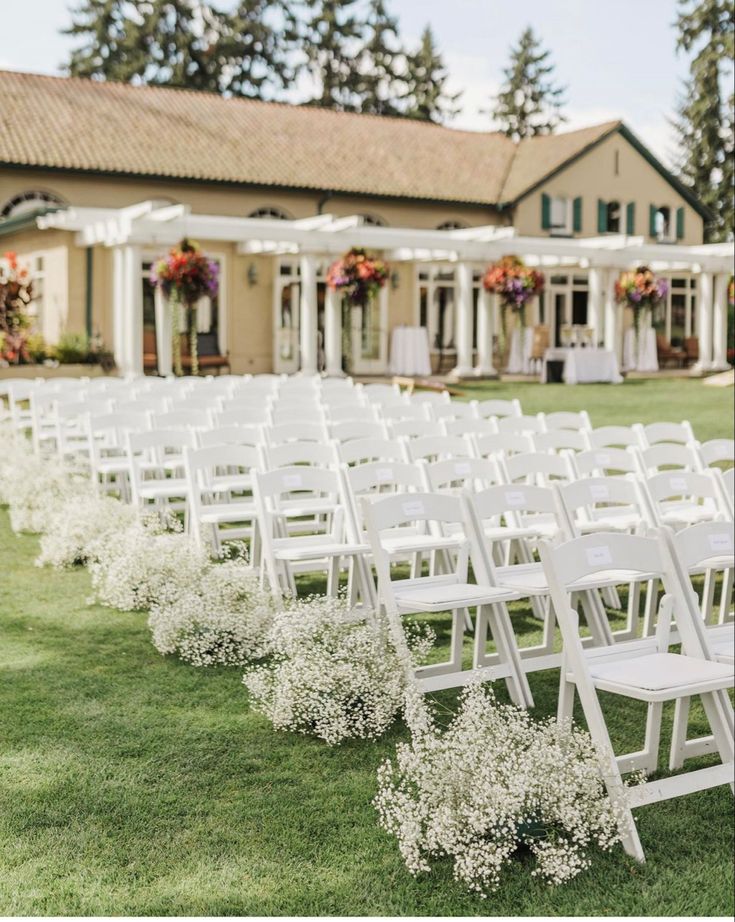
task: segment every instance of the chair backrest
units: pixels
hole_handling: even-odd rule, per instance
[[[325,423],[307,422],[292,422],[269,426],[264,428],[265,441],[271,445],[276,445],[291,441],[312,441],[324,443],[329,439]]]
[[[336,423],[342,421],[355,421],[374,422],[378,419],[375,407],[369,404],[365,405],[353,402],[338,405],[326,406],[326,416],[329,423]]]
[[[440,422],[435,420],[421,419],[401,419],[399,420],[391,420],[388,424],[390,435],[393,437],[406,437],[413,438],[432,435],[443,435],[442,427]]]
[[[279,445],[262,445],[260,448],[263,461],[263,469],[272,469],[289,466],[304,465],[314,465],[328,468],[333,467],[336,461],[334,448],[330,443],[308,442],[287,442]]]
[[[542,414],[544,424],[547,430],[562,430],[585,431],[591,431],[592,427],[589,415],[586,411],[573,412],[569,411],[556,411],[554,412]]]
[[[211,428],[211,418],[209,410],[195,409],[172,410],[164,413],[151,413],[151,425],[153,429],[178,429],[189,428],[203,430]]]
[[[520,401],[516,398],[510,400],[498,399],[490,399],[477,402],[475,407],[477,415],[481,418],[500,417],[521,417],[523,414]]]
[[[363,464],[350,468],[345,465],[341,467],[344,494],[346,498],[348,531],[350,540],[361,542],[365,540],[365,527],[361,504],[363,499],[370,501],[388,494],[418,492],[424,489],[423,477],[419,466],[405,462],[390,462],[380,461]]]
[[[509,417],[496,418],[494,422],[498,432],[503,433],[539,433],[545,431],[543,420],[535,416],[507,416]]]
[[[475,401],[465,402],[457,400],[452,400],[444,404],[437,404],[432,406],[432,415],[435,420],[441,420],[476,419]]]
[[[701,464],[695,448],[688,445],[672,443],[659,443],[647,448],[641,448],[637,454],[640,465],[640,472],[642,476],[649,476],[661,471],[674,468],[689,471],[697,471],[701,469]]]
[[[590,449],[603,449],[609,447],[640,447],[639,439],[633,427],[613,425],[600,427],[592,430],[586,434]]]
[[[237,425],[262,426],[266,424],[268,419],[267,407],[264,403],[259,405],[251,405],[250,402],[240,404],[236,401],[226,401],[220,410],[213,412],[213,420],[217,426],[232,426]]]
[[[379,417],[387,421],[396,420],[430,420],[428,404],[416,404],[400,403],[395,405],[383,406],[379,413]]]
[[[691,425],[687,420],[680,423],[666,422],[658,422],[644,425],[635,423],[634,428],[639,439],[640,448],[645,448],[660,443],[674,443],[687,444],[696,440]]]
[[[184,448],[184,464],[190,491],[190,498],[196,511],[202,504],[202,493],[211,488],[219,471],[231,474],[235,472],[246,474],[258,466],[257,450],[251,446],[230,444],[231,445],[219,445],[196,449]]]
[[[401,441],[385,437],[383,438],[362,438],[340,443],[335,443],[337,459],[340,463],[349,465],[371,461],[402,461],[406,459]]]
[[[304,495],[326,497],[333,503],[334,513],[331,533],[334,537],[341,532],[344,522],[343,498],[340,478],[336,470],[313,466],[291,466],[268,471],[252,470],[253,490],[258,511],[258,519],[266,542],[276,536],[277,522],[276,517],[298,517],[300,521],[303,517],[303,509],[289,507],[283,500]],[[307,531],[307,524],[303,522],[303,530]]]
[[[713,439],[702,443],[699,447],[699,454],[704,466],[707,467],[722,463],[727,464],[730,469],[735,465],[735,441],[731,439]]]
[[[329,433],[332,439],[339,442],[346,442],[354,439],[371,438],[381,439],[387,437],[387,431],[385,426],[382,422],[374,421],[348,419],[338,422],[332,422],[328,424]]]
[[[435,392],[419,391],[411,394],[409,400],[411,404],[427,404],[432,407],[449,405],[451,401],[451,397],[448,391]]]
[[[590,476],[609,476],[625,474],[638,474],[637,449],[629,448],[605,447],[607,448],[593,449],[576,453],[565,453],[565,457],[572,463],[572,468],[577,476],[583,477]]]
[[[560,520],[568,537],[575,536],[583,531],[585,525],[594,521],[596,517],[615,515],[616,512],[632,512],[636,518],[636,525],[641,528],[646,528],[653,524],[652,512],[638,480],[632,474],[625,477],[587,477],[568,484],[555,485]]]
[[[413,439],[407,439],[404,443],[408,460],[417,461],[421,459],[432,460],[438,460],[448,458],[468,458],[472,456],[472,449],[469,440],[459,436],[438,435],[440,436],[424,436]]]
[[[568,450],[574,452],[581,452],[587,448],[587,443],[583,432],[569,429],[552,429],[551,431],[533,434],[532,438],[535,450],[543,452]]]
[[[449,436],[472,435],[482,436],[495,433],[495,428],[491,419],[476,419],[469,416],[464,418],[442,419],[441,423],[444,433]]]
[[[472,494],[465,492],[465,496],[472,506],[479,522],[496,520],[502,517],[513,520],[518,514],[547,515],[557,516],[558,510],[553,490],[549,488],[532,485],[496,485]]]
[[[405,397],[401,392],[397,384],[366,384],[362,386],[362,391],[364,395],[371,403],[375,403],[382,406],[386,406],[405,402]]]
[[[202,448],[218,445],[238,445],[255,446],[261,444],[264,438],[261,426],[251,425],[217,425],[210,429],[198,431],[198,444]]]
[[[704,570],[718,562],[720,568],[735,566],[733,528],[731,522],[719,521],[698,523],[685,528],[673,534],[672,539],[678,558],[687,571],[700,568]]]
[[[648,494],[651,498],[651,503],[654,514],[659,522],[663,522],[665,511],[661,505],[667,501],[684,499],[690,504],[704,507],[712,517],[721,516],[732,519],[732,514],[723,501],[723,494],[718,487],[716,479],[722,475],[717,469],[710,469],[704,472],[674,471],[662,472],[645,478],[644,484]]]
[[[142,396],[127,400],[117,400],[116,409],[122,412],[139,412],[162,413],[168,412],[169,406],[169,401],[167,397],[147,396]]]
[[[476,457],[490,457],[497,454],[506,455],[521,453],[529,453],[534,451],[534,445],[532,435],[520,433],[492,433],[490,434],[476,434],[471,437]]]
[[[531,452],[524,454],[516,454],[498,459],[498,467],[508,483],[517,483],[521,482],[541,486],[548,486],[557,481],[565,482],[569,481],[569,468],[566,462],[562,457],[548,453],[536,452]]]
[[[422,466],[425,476],[427,490],[434,492],[456,492],[465,488],[476,490],[481,490],[500,482],[500,476],[495,462],[487,459],[469,458],[454,458],[425,463]]]

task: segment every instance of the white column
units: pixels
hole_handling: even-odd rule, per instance
[[[340,293],[327,287],[325,302],[325,341],[326,375],[332,377],[343,376],[342,361],[342,307]]]
[[[318,369],[317,363],[318,347],[317,300],[316,261],[316,256],[309,254],[303,254],[300,260],[300,284],[301,288],[300,309],[300,371],[306,375],[316,374]]]
[[[728,369],[727,354],[727,292],[729,280],[729,275],[719,272],[715,277],[714,290],[713,329],[713,357],[712,368],[719,371]]]
[[[696,332],[699,344],[699,358],[692,370],[693,374],[701,373],[710,369],[712,365],[712,332],[713,298],[713,275],[708,272],[702,272],[699,276],[697,291],[697,317]]]
[[[173,329],[171,308],[160,287],[155,288],[155,312],[156,334],[157,368],[159,376],[169,376],[172,372],[172,341]]]
[[[116,365],[121,374],[143,374],[143,294],[141,272],[141,255],[140,248],[135,246],[118,246],[113,251],[113,347]]]
[[[456,377],[467,377],[473,374],[472,359],[472,315],[473,311],[472,268],[470,264],[462,262],[457,265],[456,273],[455,338],[457,353],[457,364],[451,374]]]
[[[603,320],[605,312],[605,293],[607,281],[607,270],[597,267],[593,267],[589,269],[588,280],[588,299],[587,326],[594,329],[594,341],[595,345],[603,339]]]
[[[495,301],[496,296],[481,286],[479,293],[478,302],[477,335],[478,364],[475,368],[475,375],[479,377],[497,377],[497,372],[493,365],[493,348]]]
[[[604,349],[614,352],[620,364],[622,362],[622,306],[616,302],[614,288],[615,270],[608,271],[604,291]]]

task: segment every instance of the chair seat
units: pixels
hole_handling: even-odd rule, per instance
[[[370,549],[368,545],[352,544],[331,541],[327,535],[311,535],[301,537],[274,539],[273,544],[275,557],[280,560],[291,561],[318,559],[328,557],[354,556],[360,554],[368,553]]]
[[[318,515],[326,515],[334,512],[337,504],[336,500],[325,497],[319,497],[309,498],[305,497],[291,500],[284,500],[279,503],[279,511],[284,513],[290,517],[302,517]]]
[[[252,488],[252,477],[248,474],[233,474],[214,477],[211,484],[213,490],[217,492],[235,492],[250,491]]]
[[[684,526],[713,520],[717,514],[715,510],[705,505],[699,505],[692,503],[673,503],[669,505],[665,503],[661,509],[661,519],[665,524],[675,526]]]
[[[735,568],[735,560],[732,554],[725,554],[723,555],[714,555],[701,561],[694,566],[689,568],[689,574],[694,575],[704,574],[709,570],[721,571]]]
[[[253,502],[240,502],[236,503],[220,503],[201,506],[198,518],[203,523],[212,524],[240,522],[246,520],[253,520],[256,516],[256,509]]]
[[[188,485],[185,479],[167,479],[145,481],[141,484],[138,490],[139,495],[144,498],[181,497],[188,495]]]
[[[499,584],[509,588],[515,589],[523,594],[549,594],[549,589],[547,579],[543,567],[540,563],[529,563],[496,568],[496,577]],[[617,586],[634,582],[643,582],[654,578],[654,574],[641,573],[627,570],[610,570],[597,572],[593,576],[576,581],[566,587],[570,591],[580,591],[611,586]]]
[[[391,556],[401,553],[407,553],[426,552],[436,550],[452,550],[462,547],[465,542],[464,535],[446,536],[422,535],[413,534],[394,537],[385,537],[381,538],[381,544],[386,553]]]
[[[522,539],[554,538],[558,532],[557,523],[540,521],[536,523],[516,527],[510,526],[487,526],[484,530],[486,538],[491,541]]]
[[[577,526],[581,534],[592,534],[605,531],[626,532],[639,526],[641,522],[641,517],[637,512],[617,511],[613,509],[597,511],[593,521],[577,521]]]
[[[518,599],[518,593],[504,588],[462,583],[451,583],[401,589],[399,584],[394,584],[394,594],[399,608],[406,612],[439,612]]]
[[[715,660],[721,663],[727,663],[732,665],[735,661],[735,637],[731,636],[728,638],[721,638],[710,643],[711,652]]]
[[[590,674],[596,686],[606,690],[615,691],[635,697],[649,698],[654,695],[660,700],[697,694],[706,691],[731,687],[733,683],[733,670],[727,665],[680,654],[656,652],[633,658],[607,662],[590,663]]]

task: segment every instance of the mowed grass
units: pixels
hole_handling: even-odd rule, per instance
[[[86,603],[91,591],[86,571],[59,572],[34,568],[37,538],[12,535],[4,510],[0,514],[2,593],[0,597],[0,914],[513,915],[731,915],[733,911],[732,798],[729,788],[718,788],[637,811],[647,863],[639,867],[618,848],[609,854],[594,854],[593,868],[562,889],[552,890],[529,875],[530,866],[521,858],[489,901],[473,897],[452,880],[450,863],[439,862],[432,874],[415,879],[406,872],[393,840],[379,829],[372,804],[376,767],[408,733],[400,722],[379,742],[354,742],[332,749],[317,740],[273,731],[266,721],[249,711],[239,669],[196,669],[157,654],[150,643],[145,613],[122,613]],[[595,424],[689,418],[699,438],[732,437],[732,391],[703,387],[699,381],[626,382],[623,387],[495,385],[472,389],[473,396],[519,396],[526,411],[588,408]],[[638,703],[604,700],[618,751],[637,749],[642,740],[642,712]],[[539,717],[555,712],[558,676],[551,671],[530,676]],[[512,616],[525,644],[537,630],[537,625],[522,608]],[[447,691],[438,698],[444,718],[457,697]],[[672,711],[668,708],[661,750],[664,766]],[[692,732],[705,730],[698,709],[692,717]]]

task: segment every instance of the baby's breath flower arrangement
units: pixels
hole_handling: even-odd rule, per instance
[[[98,540],[89,546],[89,570],[97,599],[102,604],[125,611],[136,610],[149,610],[156,604],[160,604],[196,587],[210,559],[188,536],[176,531],[170,531],[171,524],[155,516],[138,520],[124,532]]]
[[[432,860],[447,855],[454,863],[454,878],[483,896],[498,888],[503,868],[520,848],[528,848],[537,862],[533,874],[553,884],[565,883],[589,865],[588,849],[594,845],[606,850],[619,840],[618,823],[621,815],[607,795],[601,776],[601,762],[588,734],[574,727],[561,728],[554,719],[535,721],[525,711],[496,703],[492,689],[475,682],[462,692],[458,713],[443,734],[423,713],[421,727],[413,722],[411,743],[398,743],[396,761],[388,760],[378,769],[378,792],[375,801],[382,827],[397,838],[400,851],[411,874],[430,871]]]
[[[269,652],[274,603],[272,595],[260,586],[257,573],[240,560],[231,560],[223,563],[210,564],[196,583],[183,589],[176,597],[154,604],[148,620],[154,646],[162,654],[176,654],[183,660],[195,666],[226,665],[242,665],[261,658]]]
[[[38,566],[48,565],[59,568],[85,564],[103,548],[106,543],[135,525],[139,515],[135,508],[109,496],[101,496],[91,492],[65,501],[54,511],[48,515],[40,541],[40,554],[36,562]]]
[[[313,735],[335,745],[349,738],[377,738],[387,729],[401,708],[406,684],[406,672],[390,644],[385,628],[367,622],[350,620],[345,600],[326,597],[287,600],[283,610],[276,613],[271,638],[274,653],[271,661],[247,670],[243,680],[249,692],[251,706],[270,720],[275,728]],[[434,641],[431,632],[412,635],[411,650],[417,660],[424,659]]]

